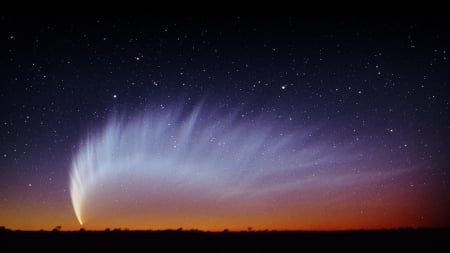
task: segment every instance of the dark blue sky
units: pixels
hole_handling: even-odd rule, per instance
[[[356,167],[372,171],[375,166],[382,174],[400,168],[412,172],[398,180],[398,187],[424,185],[417,197],[431,193],[437,204],[432,209],[448,210],[450,192],[449,157],[450,142],[449,101],[449,69],[450,22],[447,17],[373,17],[280,16],[244,16],[194,17],[182,16],[94,17],[54,16],[0,17],[0,98],[2,105],[0,109],[0,210],[0,223],[8,224],[9,214],[31,202],[41,210],[66,210],[70,203],[68,191],[69,172],[73,156],[78,152],[80,142],[90,130],[102,127],[113,113],[133,113],[175,106],[184,101],[186,109],[202,102],[224,113],[238,109],[243,118],[265,117],[289,129],[315,129],[311,142],[354,147],[352,155],[361,157]],[[448,218],[435,217],[422,224],[433,226],[443,222],[450,224]],[[423,217],[426,209],[416,212]]]

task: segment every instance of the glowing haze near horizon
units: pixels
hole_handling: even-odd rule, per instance
[[[0,152],[0,226],[26,230],[52,229],[60,225],[65,230],[118,228],[141,229],[199,229],[208,230],[287,229],[318,230],[450,226],[450,131],[449,64],[450,26],[449,17],[432,16],[426,19],[401,17],[263,16],[181,17],[159,15],[146,17],[0,17]]]

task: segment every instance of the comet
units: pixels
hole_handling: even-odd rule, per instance
[[[189,107],[181,105],[155,107],[136,114],[127,114],[111,116],[105,125],[97,131],[90,132],[82,141],[72,161],[70,173],[70,194],[74,211],[80,225],[84,224],[95,210],[118,202],[119,206],[108,210],[120,209],[120,203],[130,200],[154,212],[166,206],[168,210],[189,210],[194,202],[200,208],[206,209],[244,205],[264,207],[268,202],[294,191],[314,187],[321,178],[317,175],[316,170],[333,163],[338,154],[322,144],[313,141],[314,130],[299,127],[289,119],[281,120],[275,115],[267,113],[244,114],[243,110],[226,108],[218,106],[201,104]],[[328,179],[338,183],[340,178],[331,176]],[[192,212],[190,219],[194,219],[199,210]],[[93,201],[96,195],[101,195],[100,201]],[[167,210],[161,210],[169,215]]]

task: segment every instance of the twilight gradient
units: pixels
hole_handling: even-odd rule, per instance
[[[206,230],[289,229],[313,230],[360,229],[412,227],[450,227],[450,103],[449,70],[450,20],[448,15],[384,16],[329,15],[321,11],[320,15],[262,15],[198,16],[174,15],[172,9],[169,14],[121,17],[56,15],[2,16],[0,22],[1,75],[0,84],[0,227],[24,230],[51,230],[59,225],[64,230],[103,230],[107,228],[151,229],[190,228]]]
[[[351,201],[362,194],[350,193],[365,184],[365,192],[387,178],[397,177],[409,171],[401,169],[380,173],[375,170],[365,170],[355,153],[350,145],[337,148],[326,144],[314,135],[321,127],[306,129],[294,128],[288,121],[280,122],[263,115],[250,118],[242,117],[237,108],[228,113],[221,111],[218,106],[197,106],[191,109],[184,109],[181,103],[168,108],[155,108],[132,117],[114,116],[100,132],[90,134],[85,140],[73,160],[70,176],[70,191],[74,210],[80,224],[95,224],[96,220],[113,224],[113,220],[120,220],[118,226],[131,225],[129,220],[140,215],[138,227],[164,228],[177,226],[192,227],[205,225],[205,220],[211,224],[205,227],[220,229],[220,226],[239,227],[242,217],[250,224],[257,225],[266,224],[265,220],[277,220],[276,226],[287,227],[297,218],[311,220],[313,210],[319,205],[329,216],[340,203],[346,203],[348,209],[352,207]],[[327,214],[320,219],[326,220]]]

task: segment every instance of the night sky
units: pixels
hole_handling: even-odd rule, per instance
[[[27,230],[50,229],[59,226],[66,230],[118,228],[142,229],[193,228],[208,230],[286,229],[319,230],[450,226],[450,120],[449,71],[450,21],[448,17],[347,17],[278,15],[274,16],[226,16],[191,17],[185,16],[71,17],[57,16],[37,17],[0,17],[0,225],[10,228]]]

